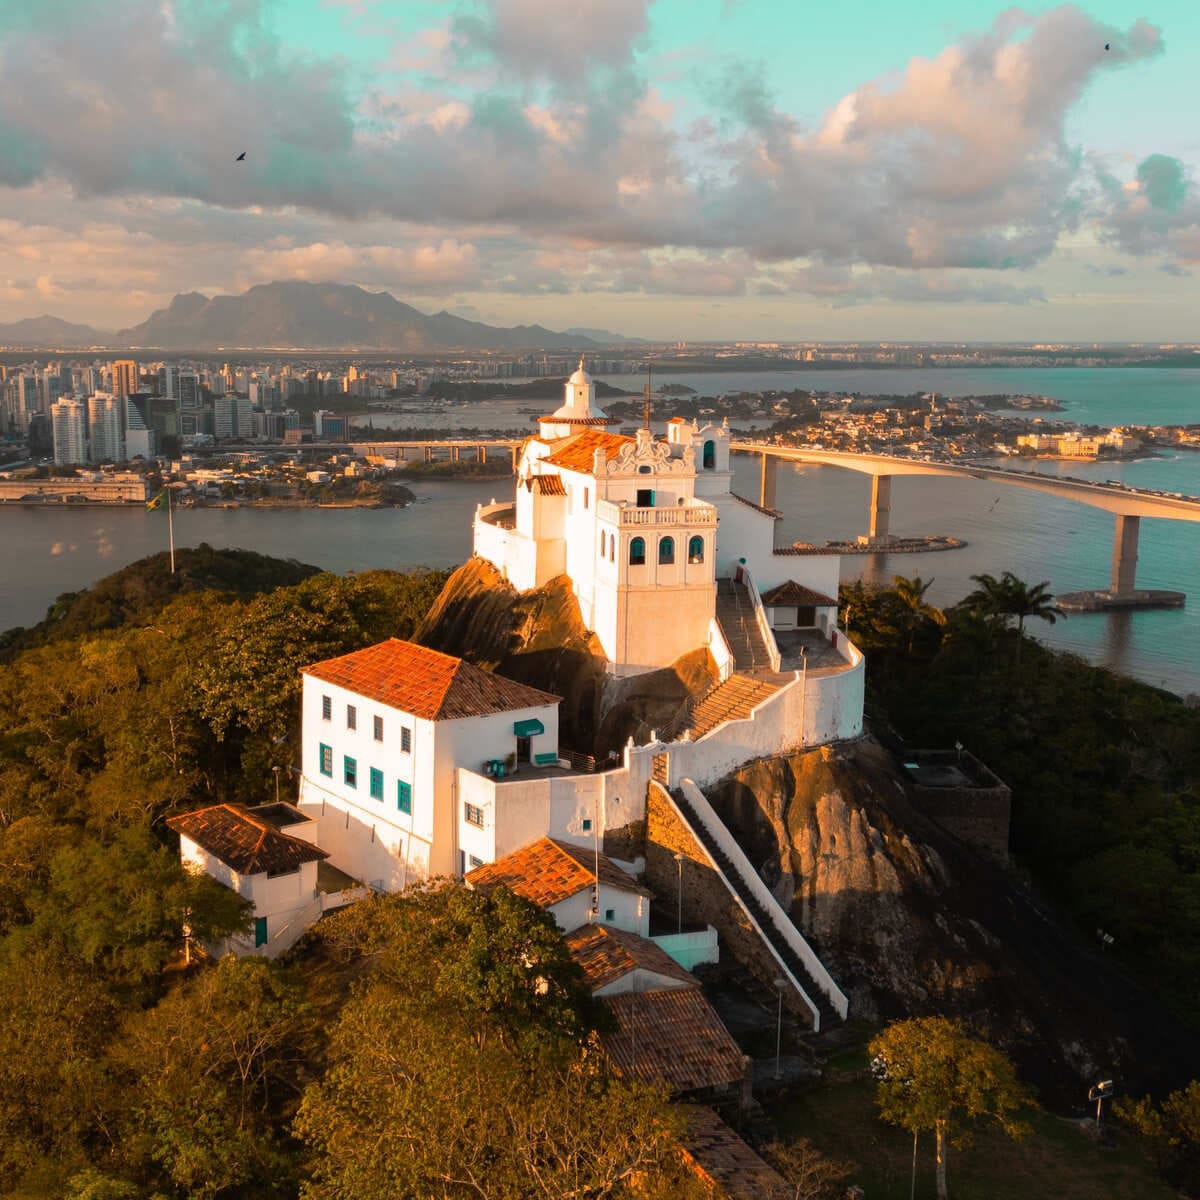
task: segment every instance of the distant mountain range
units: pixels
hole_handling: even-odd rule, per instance
[[[0,345],[24,347],[72,348],[108,345],[111,335],[85,325],[72,323],[49,314],[0,325]]]
[[[0,325],[0,345],[57,348],[104,346],[113,348],[211,351],[222,349],[365,350],[416,353],[453,350],[584,350],[629,340],[602,330],[556,332],[537,325],[502,328],[464,319],[443,311],[428,315],[384,292],[372,293],[356,286],[325,283],[276,282],[253,287],[240,295],[179,294],[139,325],[111,333],[45,316]]]

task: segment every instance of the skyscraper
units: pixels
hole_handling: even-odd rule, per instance
[[[56,465],[63,466],[85,463],[87,459],[87,416],[85,403],[81,400],[65,399],[56,402],[52,408],[52,424],[54,457]]]
[[[125,460],[122,413],[123,398],[101,393],[88,398],[88,425],[90,441],[90,454],[92,462],[121,462]]]
[[[123,397],[139,390],[139,374],[137,364],[134,360],[116,360],[111,365],[111,392],[113,396]]]
[[[151,395],[147,393],[134,393],[124,398],[125,418],[124,422],[125,456],[130,459],[138,457],[149,458],[154,454],[155,440],[151,417]]]
[[[163,364],[158,371],[159,387],[159,394],[164,397],[169,397],[178,402],[180,369],[177,364]]]

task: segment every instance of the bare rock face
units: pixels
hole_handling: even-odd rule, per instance
[[[716,678],[716,668],[706,647],[682,658],[669,668],[622,680],[610,676],[599,640],[584,626],[569,578],[562,575],[538,589],[519,594],[488,561],[475,557],[454,572],[420,628],[416,639],[433,648],[458,655],[478,665],[563,697],[559,715],[562,744],[601,759],[621,749],[630,736],[644,742],[651,730],[665,727],[693,692],[701,691]]]
[[[866,737],[856,742],[748,764],[709,792],[710,799],[780,901],[851,999],[851,1015],[871,1020],[936,1013],[963,1017],[1014,1055],[1025,1077],[1061,1103],[1075,1103],[1096,1077],[1123,1076],[1127,1087],[1157,1088],[1197,1064],[1197,1037],[1182,1027],[1150,995],[1077,938],[1009,872],[970,849],[929,820],[911,802],[887,751]]]

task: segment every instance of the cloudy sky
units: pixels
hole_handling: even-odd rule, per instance
[[[374,0],[0,0],[0,321],[47,312],[107,328],[138,322],[178,291],[230,292],[275,279],[331,280],[388,290],[426,310],[443,308],[489,322],[598,326],[653,338],[1198,339],[1200,6],[1193,0],[1114,0],[1017,8],[956,0]]]

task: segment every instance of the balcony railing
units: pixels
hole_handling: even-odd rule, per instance
[[[597,514],[603,520],[626,527],[696,525],[716,525],[718,515],[716,507],[708,504],[689,504],[659,507],[640,507],[629,505],[622,506],[609,501],[598,501]]]

